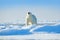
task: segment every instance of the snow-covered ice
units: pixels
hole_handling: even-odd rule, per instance
[[[27,26],[23,25],[25,26],[14,25],[4,26],[0,26],[0,39],[3,40],[60,40],[60,24],[55,24],[57,25],[31,25]]]

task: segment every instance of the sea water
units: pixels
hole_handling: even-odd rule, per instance
[[[27,26],[23,25],[0,25],[0,40],[60,40],[60,24],[54,24],[52,25],[48,24],[44,24],[42,25],[31,25]]]

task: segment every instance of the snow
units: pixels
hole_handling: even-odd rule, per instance
[[[5,40],[60,40],[60,34],[54,34],[44,33],[46,34],[42,33],[40,33],[38,34],[26,35],[22,35],[24,36],[20,35],[8,36],[0,36],[0,39]]]
[[[22,26],[16,25],[2,26],[0,26],[0,39],[3,40],[60,40],[60,24],[56,24],[58,25],[33,25],[25,26],[27,25]]]

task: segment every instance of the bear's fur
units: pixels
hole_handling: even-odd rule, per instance
[[[30,12],[28,12],[26,18],[26,25],[28,25],[37,24],[37,20],[35,15],[34,15]]]

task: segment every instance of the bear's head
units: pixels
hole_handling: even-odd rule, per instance
[[[27,15],[30,16],[33,14],[30,12],[28,12]]]
[[[32,17],[32,13],[30,12],[28,12],[26,16],[26,18],[28,18]]]
[[[28,14],[31,14],[31,12],[28,12]]]

